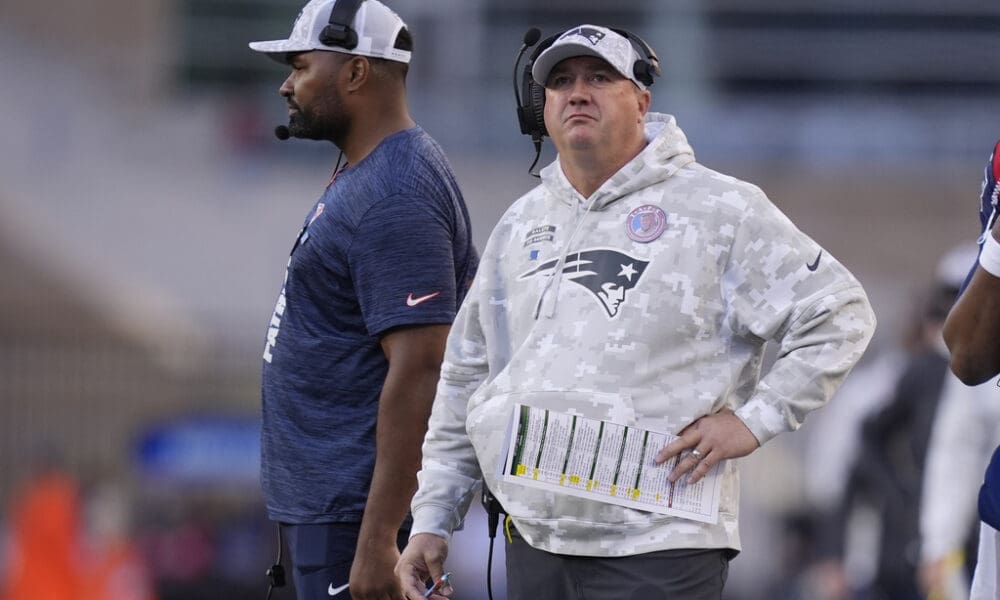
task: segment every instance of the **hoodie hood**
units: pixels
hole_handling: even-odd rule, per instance
[[[648,143],[642,151],[601,185],[591,198],[585,200],[573,187],[565,176],[559,157],[540,172],[543,185],[554,197],[568,204],[590,204],[590,210],[603,210],[624,196],[671,177],[682,168],[695,160],[694,153],[685,136],[672,115],[650,112],[645,117],[645,137]]]

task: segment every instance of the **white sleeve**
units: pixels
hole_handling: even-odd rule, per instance
[[[735,334],[749,339],[774,340],[778,345],[777,359],[767,374],[758,384],[752,396],[736,412],[761,444],[780,433],[797,429],[807,413],[825,404],[862,355],[874,333],[875,317],[864,290],[849,271],[815,242],[803,233],[756,188],[736,232],[723,281],[723,291],[729,311],[728,322]]]
[[[469,506],[478,483],[482,476],[473,446],[466,429],[468,399],[487,378],[488,366],[485,340],[479,322],[478,284],[481,279],[477,276],[456,318],[448,339],[436,394],[422,450],[422,469],[417,473],[418,489],[411,503],[413,522],[411,534],[430,533],[449,539],[452,533],[460,524]]]

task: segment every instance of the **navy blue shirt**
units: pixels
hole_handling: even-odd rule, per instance
[[[262,375],[263,424],[261,478],[269,518],[286,523],[361,522],[373,471],[377,406],[388,365],[379,338],[393,328],[425,324],[451,324],[475,273],[478,257],[472,243],[469,217],[458,186],[441,149],[421,128],[414,128],[391,135],[361,161],[339,172],[309,214],[292,251],[281,292],[268,328]]]

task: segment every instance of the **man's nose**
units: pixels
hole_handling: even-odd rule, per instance
[[[578,77],[574,79],[570,93],[570,102],[575,104],[588,102],[589,97],[589,90],[587,87],[587,82],[585,77]]]
[[[280,96],[284,97],[288,97],[292,95],[293,87],[291,83],[291,76],[287,77],[279,88],[278,92]]]

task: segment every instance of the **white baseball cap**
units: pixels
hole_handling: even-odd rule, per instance
[[[396,13],[377,0],[364,0],[356,12],[351,27],[357,34],[357,46],[351,49],[325,44],[321,41],[321,34],[327,26],[335,5],[339,0],[312,0],[300,11],[288,39],[252,42],[248,46],[253,50],[264,53],[276,61],[287,65],[289,54],[316,50],[329,51],[379,58],[409,64],[412,52],[395,47],[398,35],[407,26]]]
[[[579,56],[593,56],[603,59],[622,75],[635,83],[640,89],[645,90],[646,86],[636,78],[634,71],[635,64],[642,59],[637,53],[632,43],[625,37],[606,27],[584,24],[564,32],[556,41],[539,55],[532,66],[532,78],[540,85],[544,86],[552,69],[563,60]]]

